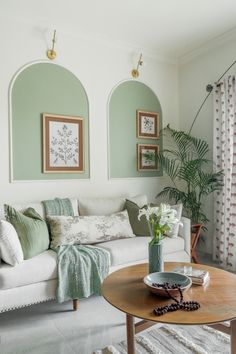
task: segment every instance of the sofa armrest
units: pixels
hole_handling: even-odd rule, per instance
[[[181,221],[183,223],[183,227],[181,224],[179,227],[179,236],[183,238],[184,238],[185,242],[185,250],[190,256],[191,254],[191,222],[189,218],[183,217],[182,216]]]

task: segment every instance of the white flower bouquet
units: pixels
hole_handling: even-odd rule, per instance
[[[177,218],[176,217],[177,212],[173,209],[167,204],[160,204],[160,206],[158,207],[152,207],[149,205],[145,208],[140,209],[138,217],[139,221],[142,216],[145,216],[148,222],[149,227],[152,238],[150,245],[156,244],[160,243],[161,239],[162,241],[166,235],[167,232],[172,229],[173,226],[178,223],[181,224]]]

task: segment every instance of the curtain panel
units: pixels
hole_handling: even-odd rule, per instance
[[[235,76],[229,76],[214,87],[214,157],[215,167],[217,171],[224,170],[224,186],[222,191],[216,193],[214,203],[215,222],[214,243],[214,259],[218,260],[222,267],[229,270],[236,270],[236,97]]]

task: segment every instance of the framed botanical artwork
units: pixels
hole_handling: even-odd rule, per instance
[[[157,154],[159,151],[159,146],[154,144],[137,144],[137,167],[138,171],[158,171],[159,168],[157,158]]]
[[[136,114],[136,118],[137,136],[139,138],[145,138],[154,139],[159,138],[159,115],[157,112],[153,112],[143,111],[138,110]]]
[[[84,152],[83,129],[83,118],[71,116],[58,115],[43,113],[43,173],[79,173],[84,172]]]

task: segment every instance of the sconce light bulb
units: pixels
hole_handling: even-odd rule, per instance
[[[55,59],[57,55],[55,51],[51,49],[50,48],[47,52],[47,56],[50,60],[54,60]]]
[[[133,77],[134,78],[138,78],[139,76],[139,71],[137,69],[133,69],[131,73]]]

